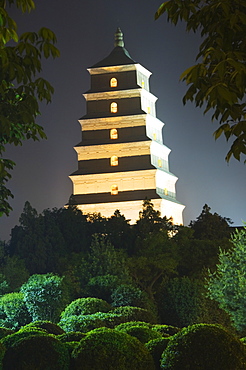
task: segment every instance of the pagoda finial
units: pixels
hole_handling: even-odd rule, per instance
[[[120,28],[118,27],[115,34],[115,40],[114,45],[115,47],[119,46],[120,47],[124,47],[123,33],[122,32]]]

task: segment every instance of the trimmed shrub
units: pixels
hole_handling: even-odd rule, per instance
[[[49,334],[60,335],[65,333],[65,331],[60,327],[56,324],[53,323],[49,321],[38,320],[30,323],[25,326],[25,328],[29,328],[33,327],[44,330]]]
[[[57,336],[57,339],[64,343],[67,342],[78,342],[83,338],[84,338],[86,334],[79,332],[71,331]]]
[[[19,369],[52,370],[68,370],[70,365],[70,358],[68,349],[65,344],[61,342],[57,339],[49,335],[44,336],[30,336],[17,342],[14,346],[8,348],[5,353],[3,360],[3,369]]]
[[[141,327],[152,328],[152,325],[149,323],[142,321],[128,321],[130,322],[125,322],[120,324],[115,327],[115,329],[122,331],[127,330],[127,329],[132,327],[133,326],[137,326]]]
[[[75,348],[77,348],[78,344],[79,346],[79,341],[70,341],[68,342],[64,342],[64,344],[66,347],[69,353],[69,354],[71,358],[71,355]],[[71,367],[70,365],[70,369],[73,369],[72,365]]]
[[[105,327],[112,328],[113,328],[117,325],[121,323],[122,323],[122,316],[118,314],[113,313],[113,311],[111,312],[105,313],[99,312],[93,315],[94,317],[99,319],[103,321]]]
[[[152,357],[154,361],[156,370],[159,370],[160,368],[160,363],[162,355],[167,346],[169,342],[169,338],[167,336],[166,338],[162,337],[160,338],[159,338],[151,340],[145,344],[145,345]]]
[[[158,324],[152,326],[152,329],[158,332],[163,336],[171,336],[179,332],[181,329],[170,325]]]
[[[115,329],[128,334],[137,338],[140,342],[145,343],[149,342],[150,340],[159,338],[162,336],[156,331],[154,331],[149,327],[134,325],[133,325],[126,328],[122,328],[116,327]]]
[[[244,370],[246,367],[246,350],[244,345],[235,337],[219,325],[197,324],[182,329],[181,331],[170,338],[169,343],[166,349],[163,353],[161,363],[161,369],[170,370],[178,370],[182,369],[197,370]]]
[[[127,370],[131,369],[138,370],[153,370],[155,369],[153,360],[145,346],[136,339],[127,334],[112,329],[104,328],[91,331],[87,334],[85,338],[83,338],[75,349],[72,354],[74,361],[73,365],[75,370],[83,369],[84,370],[96,370],[100,369],[115,370]]]
[[[24,327],[18,331],[5,337],[1,339],[1,343],[7,348],[14,346],[17,342],[26,338],[30,336],[47,336],[47,332],[44,330],[33,327],[34,328],[28,328]]]
[[[0,340],[5,337],[9,335],[14,333],[14,331],[10,329],[4,327],[0,327]]]
[[[147,310],[136,307],[124,306],[126,307],[119,307],[112,311],[106,313],[98,312],[94,314],[88,315],[81,315],[63,316],[58,324],[61,328],[67,332],[72,331],[87,332],[96,328],[102,327],[106,327],[113,328],[117,325],[127,322],[132,321],[138,321],[153,322],[154,319],[152,313]]]
[[[91,315],[87,315],[71,316],[66,318],[62,318],[59,323],[59,324],[66,332],[70,331],[74,331],[87,332],[96,328],[103,327],[113,328],[126,320],[124,315],[114,313],[113,311],[107,313],[99,312]]]
[[[152,330],[153,325],[150,324],[145,322],[139,321],[133,321],[129,322],[123,323],[115,327],[115,330],[121,331],[126,333],[135,337],[143,343],[147,343],[148,342],[152,339],[160,338],[161,334],[156,331]]]
[[[110,304],[103,300],[98,298],[93,298],[90,297],[86,298],[80,298],[73,301],[69,304],[61,314],[61,318],[67,318],[74,315],[88,315],[93,314],[97,312],[107,312],[111,310],[112,308]]]
[[[105,325],[104,321],[99,318],[95,315],[80,315],[78,316],[74,315],[69,317],[63,318],[60,320],[59,325],[65,332],[75,331],[79,331],[84,333],[99,327],[104,327]]]
[[[143,321],[147,322],[152,323],[156,322],[156,319],[152,312],[148,310],[137,307],[127,306],[122,306],[124,307],[119,307],[113,310],[112,312],[116,314],[120,314],[122,317],[122,322],[133,321]]]

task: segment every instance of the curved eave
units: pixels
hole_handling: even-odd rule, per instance
[[[88,71],[91,75],[98,74],[106,74],[110,73],[123,72],[137,70],[145,75],[149,78],[150,77],[152,73],[140,64],[138,63],[132,63],[134,64],[119,65],[107,66],[95,67],[91,67],[87,69]]]
[[[155,103],[156,102],[158,98],[153,94],[146,90],[142,88],[134,88],[132,89],[126,89],[109,91],[99,92],[88,92],[83,94],[84,98],[88,101],[100,100],[117,99],[127,98],[140,97],[142,96],[148,98],[151,102]]]
[[[120,202],[141,200],[148,198],[152,200],[155,199],[161,199],[161,197],[156,193],[155,189],[146,189],[142,190],[126,191],[120,192],[116,195],[112,195],[109,193],[103,193],[85,194],[73,195],[72,198],[72,203],[70,204],[78,205],[98,203],[105,203]]]
[[[136,63],[131,57],[128,52],[125,48],[120,46],[116,46],[108,56],[100,61],[93,65],[92,68],[103,67],[108,66],[123,65],[134,64]]]
[[[146,123],[145,122],[145,121],[147,114],[146,112],[141,112],[141,114],[134,114],[122,116],[122,115],[117,116],[105,117],[89,117],[85,116],[79,119],[79,123],[81,124],[83,130],[91,130],[108,129],[111,125],[111,128],[131,127],[135,126],[141,126]]]

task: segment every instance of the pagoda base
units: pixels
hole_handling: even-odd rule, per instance
[[[108,218],[112,216],[116,210],[120,211],[122,215],[124,215],[127,220],[129,220],[130,224],[134,224],[139,218],[139,212],[142,210],[143,200],[135,200],[137,201],[132,201],[114,202],[106,203],[88,204],[76,205],[78,209],[82,211],[84,215],[85,214],[99,213],[103,216]],[[153,199],[150,201],[154,204],[154,209],[160,211],[162,198]]]
[[[82,214],[88,214],[99,213],[103,216],[108,218],[112,216],[116,210],[120,210],[121,214],[124,215],[127,220],[129,220],[130,224],[134,224],[139,218],[139,213],[142,209],[143,204],[143,200],[137,200],[133,201],[111,202],[106,203],[86,204],[79,204],[75,206],[84,213]],[[185,207],[181,204],[167,200],[159,198],[155,199],[151,199],[152,204],[153,202],[154,209],[160,211],[162,217],[166,216],[168,218],[172,217],[173,221],[173,224],[178,225],[183,224],[182,212]]]

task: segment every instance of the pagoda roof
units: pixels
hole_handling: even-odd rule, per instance
[[[91,68],[105,67],[123,65],[135,64],[137,63],[133,60],[128,52],[124,47],[123,34],[120,29],[121,28],[118,28],[115,34],[115,46],[111,53],[108,56],[92,66]]]

